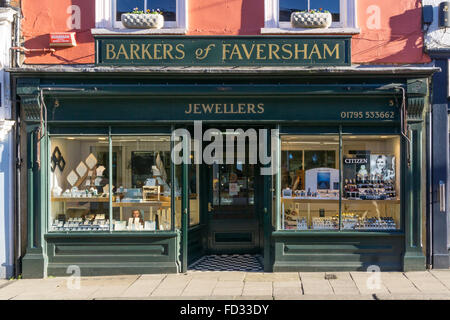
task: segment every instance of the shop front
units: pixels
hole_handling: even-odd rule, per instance
[[[279,57],[310,57],[307,68],[297,60],[290,65],[271,62],[254,67],[223,59],[257,59],[258,55],[276,58],[276,45],[269,51],[260,43],[274,41],[273,37],[220,39],[203,37],[188,39],[177,47],[176,38],[164,39],[159,49],[152,41],[149,53],[164,58],[208,59],[206,63],[187,68],[177,61],[167,67],[153,66],[154,60],[141,67],[144,45],[135,39],[128,48],[123,39],[97,38],[97,67],[53,67],[12,70],[22,111],[21,116],[26,123],[27,171],[28,249],[23,261],[24,278],[67,274],[69,265],[79,267],[82,275],[184,272],[193,261],[207,254],[233,254],[256,253],[263,256],[264,271],[310,271],[367,270],[370,266],[384,270],[423,270],[425,266],[421,234],[422,215],[424,211],[423,167],[424,117],[427,110],[429,77],[435,70],[431,68],[397,67],[374,68],[350,66],[349,55],[350,38],[323,39],[322,47],[310,39],[291,38],[291,43],[278,43]],[[214,65],[215,53],[220,57],[221,66]],[[116,59],[118,54],[122,56],[118,61],[105,63],[106,58]],[[188,50],[196,45],[206,51]],[[220,45],[220,53],[213,52]]]

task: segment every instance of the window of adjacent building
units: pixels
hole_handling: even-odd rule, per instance
[[[340,19],[341,5],[343,5],[344,1],[338,0],[279,0],[279,19],[280,23],[285,22],[290,22],[291,13],[297,11],[318,10],[320,9],[329,11],[332,15],[332,19],[333,23],[339,23]]]
[[[167,27],[175,27],[177,18],[177,0],[114,0],[114,5],[113,9],[114,11],[114,17],[115,21],[114,26],[119,28],[123,27],[121,23],[121,14],[131,12],[136,8],[139,10],[147,11],[147,9],[152,10],[158,9],[163,12],[164,20],[165,21],[164,26]]]
[[[391,135],[361,136],[343,135],[341,145],[339,136],[328,135],[320,136],[286,135],[281,137],[280,197],[279,203],[280,221],[279,227],[283,230],[326,230],[387,231],[399,229],[401,221],[400,198],[400,137]]]
[[[77,231],[110,231],[110,207],[109,203],[110,193],[111,173],[109,169],[109,158],[108,137],[102,136],[93,136],[89,137],[56,137],[51,139],[50,156],[50,205],[49,230],[62,232]]]
[[[291,28],[290,19],[291,13],[296,11],[317,10],[322,9],[330,12],[332,16],[332,24],[330,28],[357,28],[356,9],[356,0],[265,0],[265,28]],[[326,28],[322,31],[326,32]]]

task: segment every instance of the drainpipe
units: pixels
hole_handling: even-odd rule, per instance
[[[433,223],[433,187],[432,171],[433,167],[432,162],[433,161],[432,154],[432,114],[433,110],[432,107],[433,105],[431,100],[430,103],[431,106],[430,111],[427,116],[427,140],[426,144],[427,150],[427,158],[426,162],[427,168],[426,170],[427,174],[426,183],[428,192],[426,196],[427,201],[426,210],[426,236],[426,258],[427,268],[431,270],[433,262],[432,256],[433,254],[433,239],[432,235]]]

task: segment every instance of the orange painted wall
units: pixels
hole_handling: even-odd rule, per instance
[[[56,52],[52,54],[35,53],[26,55],[27,59],[24,61],[28,64],[64,64],[93,63],[95,58],[94,55],[95,50],[94,45],[94,40],[91,34],[90,29],[95,27],[95,0],[22,0],[22,11],[24,17],[22,21],[22,32],[25,39],[25,47],[30,49],[33,48],[49,48],[49,32],[55,32],[76,31],[76,36],[77,46],[70,48],[56,48]],[[81,10],[81,22],[79,30],[69,29],[67,25],[67,21],[71,16],[67,11],[70,5],[78,5]]]
[[[423,53],[422,9],[420,0],[358,0],[358,24],[361,30],[360,34],[353,37],[352,46],[352,63],[374,63],[378,64],[395,63],[421,63],[430,61],[429,57]]]
[[[419,63],[428,62],[429,58],[423,53],[423,36],[421,26],[421,0],[358,0],[358,24],[361,30],[360,34],[353,37],[352,46],[352,63],[377,64],[390,64]],[[95,0],[22,0],[22,9],[24,16],[22,27],[26,48],[48,48],[49,32],[76,31],[77,47],[57,49],[57,53],[49,54],[34,53],[27,54],[26,64],[67,64],[94,63],[94,44],[90,29],[95,26]],[[264,24],[264,0],[189,0],[189,35],[258,35]],[[67,21],[71,17],[67,10],[70,5],[78,5],[81,9],[81,28],[76,30],[68,28]]]

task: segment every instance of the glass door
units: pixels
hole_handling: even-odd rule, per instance
[[[222,160],[207,166],[209,195],[207,211],[208,221],[208,252],[213,253],[253,253],[261,251],[262,238],[260,232],[262,230],[261,213],[258,203],[262,191],[261,184],[262,178],[259,174],[259,164],[249,164],[249,144],[246,140],[245,151],[240,150],[235,146],[233,155],[224,156]]]

